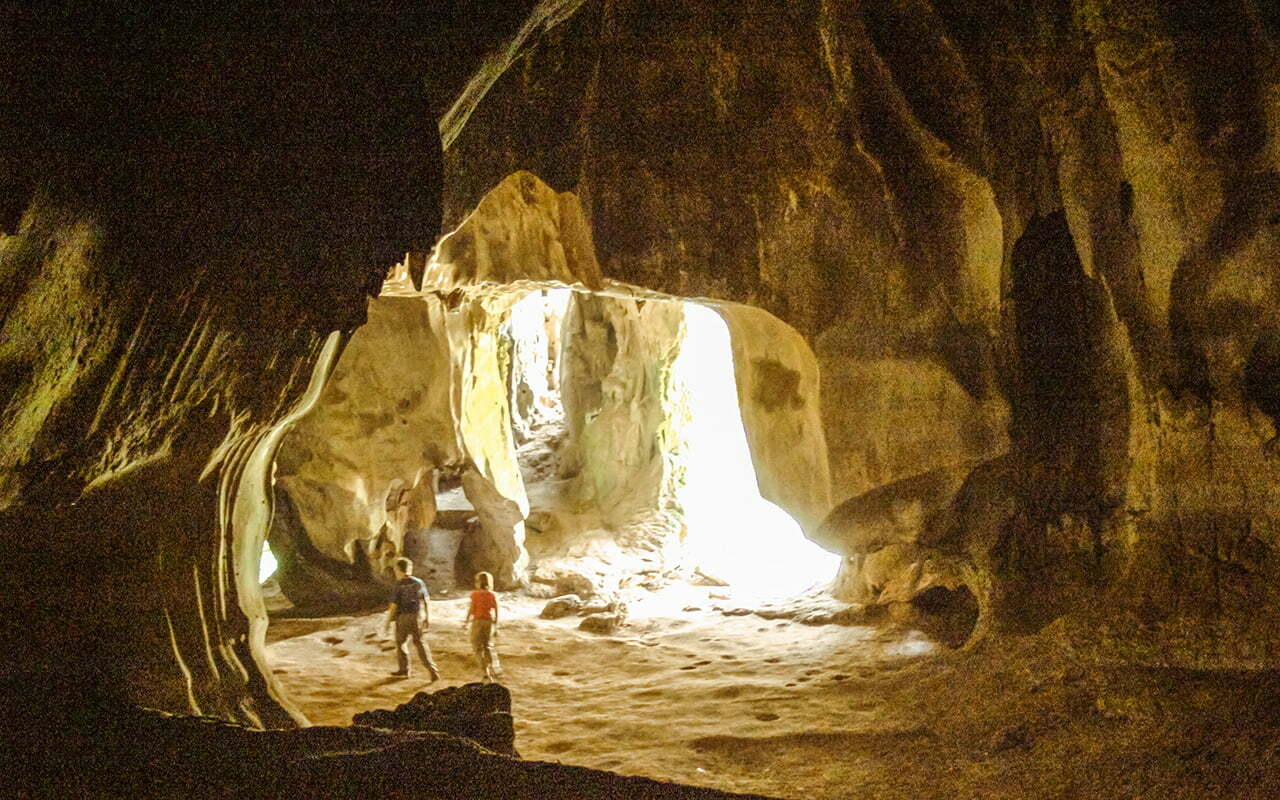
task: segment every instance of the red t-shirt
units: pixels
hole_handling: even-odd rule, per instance
[[[471,602],[469,616],[479,619],[494,619],[497,608],[497,598],[493,592],[485,590],[472,591],[470,598]]]

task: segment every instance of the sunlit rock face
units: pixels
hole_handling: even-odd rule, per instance
[[[461,478],[462,488],[478,514],[485,543],[472,542],[474,568],[492,570],[504,586],[519,583],[522,527],[528,504],[515,460],[506,384],[501,362],[506,348],[499,329],[513,300],[501,300],[490,310],[484,297],[467,300],[452,310],[434,293],[417,296],[384,296],[369,302],[369,321],[354,334],[313,412],[292,427],[281,447],[276,470],[277,502],[270,543],[281,562],[280,583],[285,595],[296,604],[314,608],[375,602],[386,594],[378,585],[394,582],[393,562],[405,552],[405,538],[410,533],[426,534],[436,519],[438,476],[442,471]]]
[[[370,577],[393,580],[392,562],[400,555],[406,533],[431,527],[436,511],[435,468],[460,459],[452,411],[451,358],[444,320],[445,310],[439,302],[396,297],[370,302],[368,321],[352,337],[314,410],[289,430],[276,459],[276,510],[269,543],[280,562],[280,587],[295,604],[313,608],[340,601],[355,593],[368,602],[373,594]]]
[[[616,284],[585,292],[600,280],[588,227],[575,196],[555,193],[530,173],[515,173],[496,186],[459,228],[444,238],[426,266],[423,292],[413,290],[404,271],[393,274],[345,350],[314,410],[290,429],[275,465],[276,504],[270,543],[280,563],[280,587],[293,603],[307,608],[370,605],[385,593],[394,559],[412,550],[435,565],[420,574],[442,589],[484,568],[506,588],[528,581],[558,591],[606,592],[632,574],[679,567],[689,556],[689,527],[723,536],[705,549],[734,551],[772,571],[768,555],[788,534],[803,538],[794,521],[815,528],[830,507],[825,444],[817,406],[817,362],[801,335],[766,312],[733,303],[706,308]],[[458,478],[467,508],[446,510],[433,527],[441,478]],[[469,509],[475,524],[454,525]],[[693,467],[694,451],[708,469]]]
[[[1081,626],[1079,646],[1125,658],[1162,659],[1188,664],[1272,664],[1278,460],[1274,453],[1277,298],[1277,81],[1272,62],[1280,21],[1251,5],[1078,2],[1005,8],[839,1],[814,6],[696,3],[660,16],[633,2],[587,2],[496,84],[447,155],[446,217],[457,218],[498,174],[523,167],[584,198],[606,276],[682,294],[704,293],[761,305],[808,336],[819,357],[834,499],[897,497],[871,524],[923,548],[909,557],[865,553],[867,532],[840,529],[840,519],[866,519],[878,505],[831,520],[826,533],[873,574],[846,574],[846,587],[900,587],[893,597],[911,596],[915,576],[973,585],[985,610],[981,630],[1030,629],[1094,603],[1117,627]],[[924,488],[938,471],[965,474],[953,496]],[[894,504],[929,509],[906,523]]]
[[[600,288],[600,270],[590,229],[584,217],[577,197],[570,193],[557,193],[535,176],[526,171],[505,178],[483,197],[477,207],[459,227],[441,240],[428,264],[424,281],[426,287],[444,289],[477,284],[507,284],[516,281],[550,281],[568,284],[577,283],[592,289]]]

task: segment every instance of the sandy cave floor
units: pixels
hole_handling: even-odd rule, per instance
[[[690,597],[664,598],[611,638],[578,631],[576,617],[550,621],[537,618],[544,601],[507,594],[499,648],[514,706],[517,748],[526,759],[551,760],[723,789],[789,798],[1056,797],[1280,797],[1280,695],[1274,678],[1161,670],[1086,671],[1063,656],[1050,632],[996,648],[951,652],[911,626],[812,626],[751,616],[726,616],[710,609],[682,612]],[[393,679],[394,650],[381,631],[382,614],[271,621],[267,658],[284,688],[314,724],[345,725],[360,710],[395,707],[426,687],[423,668],[408,680]],[[470,682],[478,677],[461,628],[465,599],[433,600],[430,642],[444,678],[430,689]]]

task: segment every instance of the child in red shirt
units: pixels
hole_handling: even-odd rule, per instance
[[[493,592],[493,579],[491,573],[479,572],[475,577],[475,589],[470,596],[470,604],[465,625],[470,626],[470,643],[483,672],[483,682],[490,682],[501,673],[496,648],[496,640],[498,617],[498,605],[496,596]]]

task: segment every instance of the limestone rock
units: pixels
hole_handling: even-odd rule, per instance
[[[570,594],[560,596],[550,600],[543,608],[539,616],[546,619],[556,619],[579,613],[583,607],[583,600],[577,595]]]
[[[625,603],[615,598],[596,597],[592,601],[584,603],[578,612],[585,616],[597,614],[613,614],[625,617],[627,613],[627,607]]]
[[[522,593],[530,597],[537,599],[550,600],[560,595],[557,589],[551,585],[531,582],[522,587]]]
[[[506,284],[518,280],[552,281],[567,284],[578,283],[593,289],[601,287],[601,275],[590,230],[576,196],[569,193],[558,194],[535,176],[527,172],[517,172],[505,179],[487,194],[465,221],[438,244],[426,272],[424,287],[446,290],[469,284],[488,283]]]
[[[579,625],[579,629],[589,632],[602,635],[610,635],[618,631],[625,622],[625,616],[617,613],[596,613],[583,618]]]
[[[180,19],[136,25],[130,48],[94,20],[38,12],[24,16],[21,34],[0,58],[9,106],[0,125],[0,384],[0,537],[6,544],[4,619],[25,621],[2,630],[6,676],[58,675],[71,697],[83,700],[90,686],[155,707],[279,727],[298,721],[263,663],[264,609],[257,578],[270,497],[267,482],[282,423],[304,408],[313,373],[319,389],[345,335],[364,322],[365,302],[389,267],[408,250],[428,251],[439,229],[440,147],[421,84],[423,52],[415,44],[443,27],[426,19],[362,14],[349,31],[318,33],[308,12],[266,26],[223,7],[197,25]],[[38,601],[54,569],[63,598],[80,610],[71,621]],[[244,36],[226,36],[226,24],[243,25]],[[74,541],[78,557],[58,556]]]
[[[930,531],[946,527],[955,496],[976,465],[966,464],[936,469],[874,489],[846,501],[835,508],[814,535],[815,539],[848,554],[837,580],[836,596],[853,603],[878,603],[905,602],[942,581],[940,577],[926,570],[926,549],[917,545],[923,539],[933,543]]]
[[[432,692],[420,692],[408,701],[392,710],[373,710],[357,714],[353,719],[354,724],[396,730],[409,730],[439,732],[471,740],[492,751],[517,756],[514,744],[515,736],[510,692],[498,683],[473,683]]]
[[[597,580],[585,572],[572,566],[544,563],[534,568],[530,573],[530,580],[535,583],[553,586],[562,594],[584,597],[590,597],[595,595],[597,591]]]
[[[729,328],[740,409],[761,496],[782,508],[811,534],[831,508],[831,485],[827,443],[822,411],[819,359],[799,332],[767,312],[747,305],[720,303],[715,308]]]

